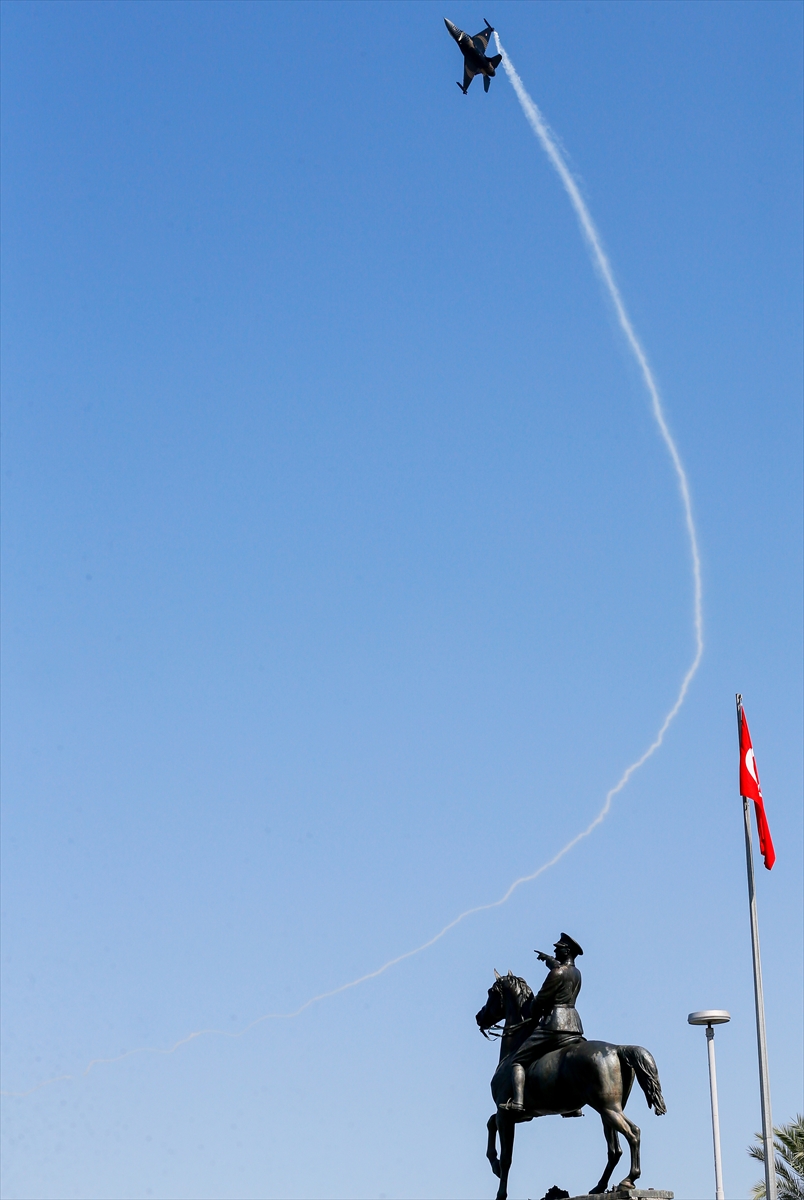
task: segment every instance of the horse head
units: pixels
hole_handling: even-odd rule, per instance
[[[486,1004],[476,1013],[476,1021],[481,1032],[486,1036],[486,1031],[502,1020],[505,1014],[505,1004],[503,995],[500,985],[502,978],[495,969],[495,982],[488,990],[488,998]]]
[[[495,970],[495,981],[488,991],[488,1001],[476,1015],[476,1021],[482,1033],[503,1021],[507,1023],[519,1021],[525,1003],[532,998],[533,993],[524,979],[514,976],[510,970],[506,975],[501,975]]]

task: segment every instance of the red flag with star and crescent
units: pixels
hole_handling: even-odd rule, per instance
[[[767,820],[750,733],[742,706],[740,706],[740,794],[745,797],[754,801],[760,849],[766,868],[770,870],[774,864],[776,856]]]

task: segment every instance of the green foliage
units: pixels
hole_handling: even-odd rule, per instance
[[[774,1128],[774,1142],[778,1200],[804,1200],[804,1117],[800,1113],[793,1122]],[[757,1143],[749,1147],[748,1152],[755,1159],[764,1162],[764,1147],[761,1140],[761,1135],[756,1134]],[[766,1194],[764,1180],[752,1187],[752,1200],[764,1200]]]

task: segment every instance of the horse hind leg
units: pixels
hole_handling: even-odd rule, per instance
[[[496,1145],[497,1135],[497,1117],[495,1112],[489,1119],[487,1123],[488,1135],[488,1140],[486,1156],[489,1160],[493,1172],[498,1178],[500,1175],[500,1163],[498,1158]]]
[[[590,1195],[597,1195],[605,1192],[612,1174],[622,1155],[622,1151],[619,1140],[617,1125],[609,1119],[609,1112],[605,1110],[600,1113],[607,1145],[608,1155],[606,1168],[597,1184],[590,1191]]]
[[[641,1173],[640,1148],[641,1135],[639,1127],[624,1114],[620,1112],[620,1118],[623,1124],[621,1130],[629,1144],[631,1155],[631,1166],[628,1176],[617,1186],[621,1188],[633,1188]]]
[[[590,1194],[598,1194],[605,1191],[612,1173],[621,1155],[618,1134],[622,1133],[629,1145],[631,1162],[629,1174],[617,1185],[617,1189],[632,1190],[641,1173],[640,1164],[640,1131],[638,1126],[624,1115],[621,1108],[617,1106],[603,1109],[600,1114],[604,1125],[609,1152],[609,1156],[607,1168],[599,1182]]]

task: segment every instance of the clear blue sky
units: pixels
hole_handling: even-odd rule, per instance
[[[580,1010],[589,1036],[646,1045],[656,1056],[670,1112],[658,1121],[635,1094],[628,1110],[643,1129],[643,1183],[692,1200],[713,1194],[704,1034],[685,1024],[692,1008],[728,1007],[733,1022],[717,1034],[726,1195],[745,1198],[758,1170],[744,1151],[760,1124],[734,694],[743,691],[779,861],[758,880],[775,1119],[789,1120],[802,1105],[801,531],[802,255],[802,6],[798,2],[477,4],[7,3],[3,4],[3,276],[4,766],[3,1087],[14,1092],[140,1046],[166,1047],[200,1027],[238,1030],[265,1012],[289,1010],[424,942],[464,908],[494,900],[587,824],[622,771],[651,741],[693,656],[691,571],[677,489],[641,384],[588,259],[571,210],[504,77],[460,96],[461,58],[441,18],[475,31],[488,16],[570,156],[661,384],[669,420],[689,473],[703,556],[706,654],[688,699],[660,750],[616,801],[607,823],[548,874],[374,981],[236,1039],[201,1037],[169,1057],[142,1054],[3,1103],[5,1198],[491,1197],[496,1186],[483,1154],[495,1055],[473,1023],[496,967],[541,982],[535,955],[566,929],[585,946]],[[554,1182],[577,1194],[599,1177],[606,1150],[597,1116],[543,1120],[519,1132],[511,1196],[541,1196]]]

